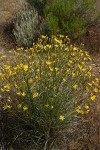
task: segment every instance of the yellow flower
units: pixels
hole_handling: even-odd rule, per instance
[[[53,107],[55,106],[51,106],[51,109],[55,108]]]
[[[33,81],[33,79],[31,78],[27,81],[31,84]]]
[[[21,95],[21,92],[16,92],[17,95]]]
[[[84,111],[82,110],[76,109],[76,112],[82,114],[84,114]]]
[[[44,46],[44,50],[46,50],[47,46]]]
[[[86,85],[86,90],[89,91],[88,85],[87,87]]]
[[[17,48],[18,51],[23,50],[23,47],[19,47],[21,48]]]
[[[75,53],[74,52],[70,55],[75,56]]]
[[[83,52],[80,52],[80,56],[83,56],[84,55]]]
[[[1,58],[6,58],[7,56],[6,55],[2,55]]]
[[[90,100],[93,100],[91,101],[95,100],[96,96],[91,94],[90,96]]]
[[[79,49],[76,47],[73,48],[74,52],[75,51]]]
[[[90,66],[88,68],[90,72],[92,69],[92,67]]]
[[[0,73],[0,77],[4,76],[2,75],[4,74]]]
[[[43,35],[42,34],[41,38],[44,39],[47,37]]]
[[[87,59],[86,60],[85,56],[83,60],[86,61]]]
[[[79,76],[79,72],[77,70],[76,72],[76,76]]]
[[[46,62],[47,65],[51,65],[53,63],[49,61],[46,61]]]
[[[74,86],[73,84],[73,88],[76,90],[78,86],[76,83]]]
[[[28,65],[24,65],[23,67],[24,71],[28,71]]]
[[[39,79],[39,75],[38,77],[36,74],[35,79]]]
[[[62,42],[62,40],[58,40],[55,36],[54,40],[56,43],[61,44]]]
[[[39,94],[36,92],[33,94],[33,98],[38,97]]]
[[[14,74],[10,69],[8,73],[10,77],[11,74],[12,76],[12,72]]]
[[[92,86],[92,84],[90,83],[87,84],[90,86]]]
[[[11,54],[13,52],[11,50],[7,52]]]
[[[6,90],[2,88],[0,89],[2,93],[3,92]]]
[[[24,97],[26,94],[27,93],[23,92],[20,94]]]
[[[66,82],[66,78],[63,78],[63,81]]]
[[[72,73],[72,77],[75,77],[75,73],[73,71]]]
[[[95,76],[92,72],[92,77],[94,77]]]
[[[89,106],[87,105],[85,105],[84,108],[89,109]]]
[[[15,88],[17,88],[18,90],[19,87],[16,83],[14,84]]]
[[[96,82],[99,82],[99,79],[97,78],[95,78]]]
[[[70,72],[70,68],[69,67],[66,71],[66,75],[67,74]]]
[[[4,65],[4,69],[8,70],[9,68],[10,70],[10,66],[8,65]]]
[[[47,44],[47,48],[51,48],[52,46],[49,44]]]
[[[60,69],[56,67],[55,66],[55,70],[58,71]]]
[[[10,85],[8,84],[7,83],[4,87],[4,89],[10,89]]]
[[[92,85],[93,84],[96,86],[98,86],[98,82],[94,81],[92,81]]]
[[[49,104],[46,104],[45,107],[49,107]]]
[[[88,109],[85,111],[85,115],[86,114],[91,111]]]
[[[84,69],[83,67],[82,71],[86,71],[85,67]]]
[[[64,115],[60,115],[59,118],[59,120],[63,120],[62,121],[65,119]]]
[[[49,67],[50,71],[53,71],[53,68]]]
[[[27,106],[23,106],[23,110],[25,111],[29,109],[28,108]]]
[[[34,51],[34,48],[30,48],[31,51]],[[29,51],[28,49],[27,52]]]
[[[82,66],[78,64],[78,67],[81,71],[83,67]]]
[[[9,96],[8,98],[8,102],[11,102],[11,98]]]
[[[96,88],[94,88],[94,92],[97,93],[100,91]]]
[[[22,104],[18,104],[17,107],[20,109],[22,106]]]
[[[9,109],[13,108],[11,107],[13,106],[7,104],[3,106],[3,108],[4,110]]]
[[[30,65],[33,65],[34,63],[34,61],[30,62]]]
[[[76,109],[76,112],[82,114],[84,114],[84,112],[79,105]]]
[[[61,38],[64,38],[64,35],[59,34],[60,39]]]
[[[73,61],[71,60],[70,59],[68,63],[69,65],[73,64]]]
[[[89,52],[85,52],[85,55],[90,57],[91,56],[87,53]]]
[[[84,61],[80,63],[83,65],[86,63]]]
[[[22,50],[20,49],[22,48],[17,48],[18,51]]]
[[[2,88],[5,88],[1,90],[4,91],[2,90],[9,92],[10,90],[10,86],[11,85],[7,84]]]

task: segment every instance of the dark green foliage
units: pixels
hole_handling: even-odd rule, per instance
[[[38,12],[38,14],[42,16],[43,19],[44,17],[45,22],[47,25],[47,31],[49,31],[49,34],[59,34],[57,33],[63,34],[67,34],[71,35],[75,37],[84,33],[85,33],[86,29],[86,24],[87,26],[88,21],[91,21],[91,13],[93,13],[94,3],[95,5],[95,0],[27,0],[30,4],[36,8]]]
[[[59,33],[64,34],[69,34],[75,36],[77,36],[85,32],[85,26],[87,22],[87,19],[89,16],[90,11],[92,10],[94,1],[92,0],[74,0],[53,0],[50,2],[48,2],[45,8],[45,18],[47,22],[48,26],[49,29],[51,34],[55,34]]]
[[[33,6],[37,9],[39,14],[42,15],[44,15],[44,8],[47,2],[51,0],[27,0],[31,5],[32,6]]]

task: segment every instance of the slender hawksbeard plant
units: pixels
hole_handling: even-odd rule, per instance
[[[2,98],[2,109],[8,112],[19,121],[19,126],[24,130],[27,126],[27,130],[34,130],[34,135],[36,141],[42,140],[44,149],[48,149],[53,140],[55,134],[57,136],[62,130],[66,129],[67,125],[72,122],[76,117],[80,115],[84,115],[90,112],[90,106],[91,102],[95,100],[96,96],[99,91],[99,78],[95,77],[88,62],[92,60],[88,53],[70,44],[69,38],[62,35],[58,35],[56,36],[52,36],[50,39],[46,36],[42,36],[38,41],[32,48],[24,50],[23,48],[19,48],[13,51],[8,51],[10,54],[10,56],[13,61],[9,61],[9,59],[4,55],[1,56],[2,64],[1,62],[0,72],[1,70],[0,77],[2,84],[1,92]]]

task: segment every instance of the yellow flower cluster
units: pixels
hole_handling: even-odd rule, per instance
[[[13,94],[12,97],[16,99],[11,101],[13,102],[10,104],[6,103],[3,107],[5,109],[10,109],[14,106],[11,104],[17,102],[19,104],[16,104],[17,108],[22,108],[23,111],[31,111],[28,109],[34,107],[38,110],[41,109],[46,113],[50,111],[46,108],[50,106],[52,113],[56,110],[61,112],[58,114],[64,114],[67,110],[67,102],[72,104],[72,102],[77,102],[75,105],[75,109],[77,113],[84,114],[88,113],[90,111],[88,103],[96,99],[96,95],[99,91],[99,79],[94,76],[91,71],[91,66],[90,68],[89,63],[92,59],[87,52],[84,51],[69,43],[71,41],[66,37],[62,35],[58,35],[56,36],[52,36],[50,39],[46,36],[42,36],[38,41],[32,48],[24,50],[23,48],[19,48],[13,51],[9,51],[10,56],[13,61],[10,62],[5,55],[2,55],[2,62],[0,69],[0,78],[2,82],[2,86],[1,91],[6,98]],[[59,118],[58,120],[64,121],[66,119],[66,115],[59,115],[55,118]],[[56,100],[51,101],[50,97]]]
[[[59,120],[64,121],[65,118],[64,115],[60,115],[59,118]]]
[[[84,111],[82,107],[81,109],[81,106],[79,106],[76,108],[76,112],[83,115],[88,113],[90,110],[89,106],[85,104],[84,109]]]

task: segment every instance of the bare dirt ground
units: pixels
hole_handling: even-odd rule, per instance
[[[80,134],[80,138],[79,136],[78,139],[74,144],[70,145],[69,150],[95,150],[99,150],[100,146],[100,93],[97,100],[97,101],[94,102],[93,107],[90,114],[85,118],[89,120],[89,123],[87,124],[83,124],[80,129],[80,130],[84,131],[84,138],[81,132],[77,131],[75,133],[75,137],[76,135],[76,134]],[[13,48],[14,46],[14,44],[12,40],[9,35],[5,33],[5,27],[10,23],[17,11],[22,8],[25,4],[26,3],[25,0],[0,0],[0,55],[6,53],[6,51]],[[100,22],[97,24],[91,25],[89,28],[89,34],[84,37],[82,37],[82,40],[85,45],[87,50],[91,52],[96,51],[90,55],[93,59],[92,64],[94,72],[96,75],[96,76],[100,78],[100,26]],[[98,0],[97,3],[97,11],[99,11],[100,5],[100,0]],[[87,149],[86,148],[85,146],[82,147],[82,141],[84,144],[83,145],[87,145]],[[64,145],[64,149],[63,147],[62,150],[67,150]],[[74,136],[73,132],[72,135]],[[81,42],[81,39],[80,40]]]
[[[9,49],[13,47],[14,45],[11,38],[10,39],[9,35],[6,34],[5,31],[6,26],[9,26],[11,22],[14,17],[14,16],[19,10],[23,8],[23,7],[26,3],[25,0],[0,0],[0,54],[5,53],[6,49]]]

